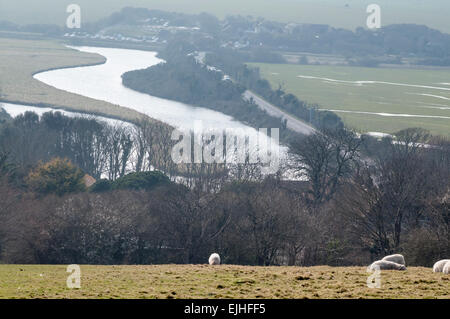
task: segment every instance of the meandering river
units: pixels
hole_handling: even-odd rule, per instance
[[[38,80],[59,89],[132,109],[178,128],[193,128],[195,121],[201,121],[204,128],[233,128],[238,127],[243,128],[247,126],[222,113],[207,109],[188,105],[178,102],[155,97],[132,90],[123,86],[121,75],[129,71],[148,68],[164,61],[156,57],[157,53],[153,52],[125,49],[90,47],[70,47],[79,51],[100,54],[107,59],[106,63],[101,65],[56,70],[39,73],[33,76]]]
[[[164,61],[156,57],[157,53],[153,52],[125,49],[90,47],[69,47],[83,52],[100,54],[106,58],[106,63],[101,65],[54,70],[36,74],[34,78],[58,89],[118,105],[132,109],[180,129],[198,129],[200,122],[203,129],[224,129],[239,128],[254,134],[256,130],[222,113],[204,108],[191,106],[181,103],[144,94],[125,87],[122,83],[122,75],[129,71],[148,68]],[[285,159],[287,154],[287,148],[282,145],[279,149],[279,160]],[[276,146],[276,142],[272,140],[271,145]]]

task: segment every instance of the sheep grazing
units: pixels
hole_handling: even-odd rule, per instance
[[[445,265],[443,269],[443,273],[446,274],[450,274],[450,261],[448,261]]]
[[[406,270],[406,266],[404,265],[389,261],[383,260],[379,260],[377,261],[376,261],[369,266],[369,269],[373,271],[378,270],[397,270],[402,271]]]
[[[212,254],[209,258],[209,264],[212,265],[220,265],[221,261],[220,256],[216,253]]]
[[[406,265],[405,260],[403,255],[397,254],[393,254],[395,255],[390,255],[383,258],[382,260],[384,261],[388,261],[403,265]]]
[[[433,267],[433,272],[438,273],[439,273],[443,272],[444,268],[449,261],[450,263],[450,259],[443,259],[445,260],[441,260],[435,263]]]

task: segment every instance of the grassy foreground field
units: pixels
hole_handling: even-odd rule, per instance
[[[362,132],[375,132],[392,133],[408,127],[420,127],[425,128],[436,134],[450,136],[450,69],[446,68],[441,70],[414,69],[349,67],[345,66],[273,64],[249,64],[260,69],[262,76],[270,81],[274,88],[281,84],[287,91],[312,104],[318,104],[320,109],[335,110],[348,126]]]
[[[23,265],[0,265],[0,298],[111,298],[115,299],[124,298],[144,298],[171,299],[175,298],[222,299],[242,298],[247,299],[261,298],[265,299],[338,298],[440,298],[450,298],[450,276],[442,274],[435,274],[428,268],[409,268],[406,272],[390,271],[383,271],[381,275],[381,289],[369,289],[366,283],[369,275],[364,267],[351,267],[335,268],[324,266],[307,268],[291,267],[253,267],[222,265],[214,267],[207,265],[119,266],[81,266],[81,289],[68,289],[66,285],[67,275],[65,266]]]
[[[46,70],[104,63],[105,59],[99,55],[81,52],[67,48],[62,43],[44,40],[22,40],[3,37],[0,31],[0,102],[7,102],[17,104],[63,108],[67,110],[89,113],[127,120],[133,120],[142,117],[142,114],[130,109],[56,89],[33,78],[33,74]]]

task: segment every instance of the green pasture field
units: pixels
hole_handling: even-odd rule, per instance
[[[342,118],[347,126],[361,132],[374,132],[393,133],[408,127],[421,127],[429,130],[434,134],[439,135],[450,136],[450,68],[439,69],[427,68],[420,69],[392,68],[373,68],[342,66],[316,65],[268,64],[258,64],[252,63],[251,66],[259,68],[262,76],[270,81],[271,85],[275,88],[281,85],[287,92],[295,94],[298,98],[312,104],[317,104],[319,109],[335,110],[338,115]]]
[[[294,267],[256,267],[223,265],[219,266],[199,265],[119,266],[81,266],[81,289],[68,289],[66,283],[69,273],[66,272],[67,266],[27,265],[0,265],[0,298],[53,298],[87,299],[91,298],[118,299],[142,298],[151,299],[197,298],[202,299],[231,299],[238,298],[249,299],[260,298],[264,299],[343,298],[349,299],[398,298],[437,298],[441,299],[450,297],[450,276],[433,273],[430,268],[410,268],[406,271],[381,271],[381,288],[367,288],[367,281],[369,274],[364,267],[334,267],[323,266],[306,268]]]

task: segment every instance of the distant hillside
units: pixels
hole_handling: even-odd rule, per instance
[[[337,27],[352,29],[365,24],[366,18],[366,5],[372,2],[357,0],[280,0],[276,1],[268,0],[219,0],[215,1],[205,0],[154,0],[150,1],[142,0],[79,0],[75,2],[82,7],[84,22],[92,22],[105,17],[127,6],[141,7],[171,11],[191,13],[207,12],[223,18],[227,15],[232,14],[259,16],[272,20],[282,22],[309,23],[327,24]],[[450,12],[450,0],[434,0],[430,1],[414,0],[377,0],[376,3],[381,5],[383,10],[382,20],[384,25],[396,23],[408,23],[421,24],[450,33],[450,25],[448,21],[448,12]],[[65,12],[67,5],[74,2],[70,0],[18,0],[14,1],[0,0],[0,20],[8,20],[16,23],[31,24],[53,23],[63,25],[67,16]]]
[[[426,64],[441,65],[448,65],[450,61],[450,35],[427,27],[423,25],[409,24],[401,24],[389,25],[375,31],[359,28],[353,31],[320,24],[289,24],[242,16],[229,16],[222,20],[208,14],[191,15],[138,8],[126,8],[108,17],[88,26],[86,30],[90,33],[118,35],[137,36],[150,36],[160,41],[164,40],[169,42],[181,34],[184,39],[189,39],[200,50],[210,51],[218,47],[225,47],[246,52],[253,52],[252,61],[267,62],[275,62],[273,56],[260,57],[257,51],[271,52],[276,51],[309,52],[313,53],[341,55],[346,57],[357,56],[371,57],[376,56],[398,56],[419,59],[430,58]],[[271,61],[262,61],[270,58]]]
[[[283,63],[283,58],[271,55],[278,52],[305,52],[323,54],[339,55],[350,61],[355,57],[364,57],[365,61],[355,60],[357,65],[373,66],[379,63],[402,63],[400,58],[408,58],[410,63],[444,66],[450,65],[450,34],[418,24],[397,24],[387,25],[385,20],[382,29],[375,30],[359,27],[354,30],[333,27],[330,22],[326,24],[297,23],[288,23],[242,15],[231,15],[221,19],[208,13],[190,14],[143,8],[127,7],[93,23],[82,23],[82,30],[70,30],[54,24],[27,24],[0,20],[0,30],[19,32],[38,32],[54,37],[67,37],[74,40],[84,41],[88,39],[96,40],[100,39],[131,44],[142,43],[161,46],[179,37],[191,41],[200,51],[211,51],[218,47],[234,49],[249,54],[251,62],[260,62]],[[373,60],[373,57],[384,57],[384,60]]]

